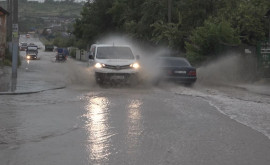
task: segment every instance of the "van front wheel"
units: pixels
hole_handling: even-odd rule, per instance
[[[95,79],[97,84],[99,85],[103,85],[104,84],[104,80],[101,78],[96,76]]]

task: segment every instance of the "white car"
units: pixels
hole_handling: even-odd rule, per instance
[[[139,78],[139,74],[140,66],[138,62],[139,56],[135,56],[132,52],[131,47],[127,45],[117,45],[93,44],[90,49],[89,61],[89,65],[94,67],[95,77],[96,81],[98,84],[102,84],[108,82],[116,82],[137,83]]]

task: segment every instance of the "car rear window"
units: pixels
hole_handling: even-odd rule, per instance
[[[28,46],[27,49],[30,50],[35,50],[36,51],[38,49],[37,46]]]
[[[96,57],[99,59],[134,59],[133,53],[132,52],[130,48],[128,47],[98,47],[97,49],[97,53]]]
[[[170,66],[175,67],[179,66],[177,67],[181,66],[185,67],[190,66],[189,62],[184,59],[163,59],[161,63],[162,63],[163,66]]]
[[[64,50],[62,48],[58,48],[57,51],[59,53],[63,53]]]

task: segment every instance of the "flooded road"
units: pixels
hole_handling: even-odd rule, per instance
[[[44,52],[40,50],[40,60],[32,61],[23,61],[19,73],[32,84],[35,89],[35,82],[44,86],[57,83],[65,83],[67,88],[24,95],[0,95],[0,159],[2,165],[46,165],[50,164],[67,165],[111,164],[115,165],[138,164],[175,164],[192,165],[196,164],[207,165],[230,165],[234,164],[253,165],[268,165],[270,161],[270,131],[270,98],[249,92],[238,88],[205,86],[198,83],[192,88],[171,84],[162,84],[158,88],[147,84],[143,84],[136,87],[120,86],[113,87],[109,86],[99,87],[93,80],[91,71],[86,68],[84,63],[74,61],[70,59],[67,63],[53,63],[54,52]]]

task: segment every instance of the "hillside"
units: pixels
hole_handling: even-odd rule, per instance
[[[62,17],[71,18],[78,17],[80,16],[80,12],[82,8],[83,5],[81,3],[61,2],[41,3],[33,2],[21,3],[19,1],[19,16],[20,18],[29,17],[33,17],[37,18],[44,17]]]
[[[50,26],[52,26],[52,24],[63,24],[64,21],[66,23],[69,19],[68,23],[74,22],[75,19],[80,17],[80,13],[83,6],[83,3],[64,2],[56,2],[52,1],[45,3],[32,2],[28,2],[24,0],[19,0],[19,29],[21,32],[25,32],[30,31],[34,29],[38,29]],[[0,5],[6,8],[6,2],[0,2]],[[66,26],[71,26],[69,25],[65,25]]]

